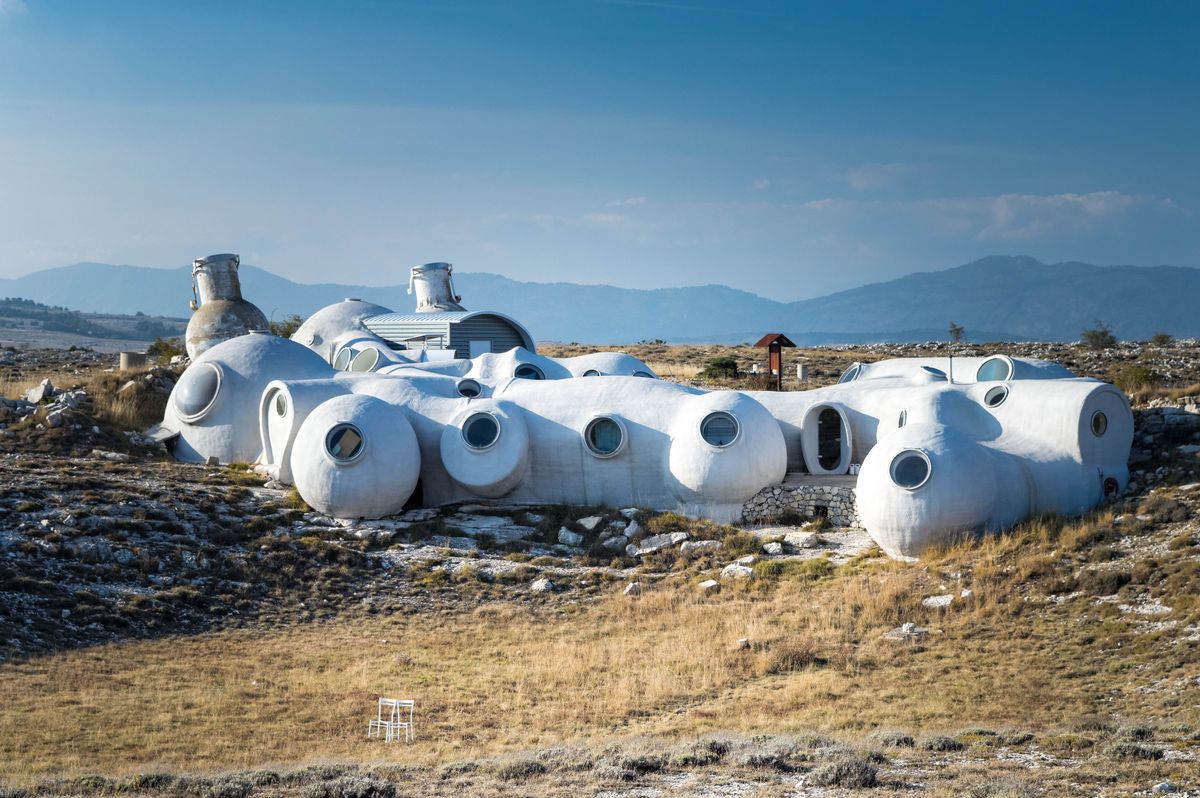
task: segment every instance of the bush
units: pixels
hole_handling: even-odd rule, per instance
[[[1156,387],[1163,381],[1161,376],[1144,365],[1135,363],[1126,365],[1118,370],[1114,378],[1114,384],[1127,393],[1134,393],[1138,391]]]
[[[168,363],[173,357],[186,355],[186,351],[179,338],[164,338],[158,337],[149,346],[146,353],[149,358],[157,360],[160,364],[164,365]]]
[[[871,788],[878,784],[878,771],[875,765],[860,757],[845,757],[817,768],[808,776],[806,783],[814,786],[831,787]]]
[[[915,740],[911,735],[905,732],[897,730],[879,730],[870,735],[870,739],[877,744],[885,747],[896,748],[906,747],[910,748],[915,746]]]
[[[716,357],[709,360],[704,369],[699,372],[697,376],[703,379],[735,379],[738,375],[738,368],[736,359],[734,357],[725,355]]]
[[[523,780],[530,777],[543,774],[547,771],[546,765],[536,759],[525,757],[515,757],[497,762],[494,771],[496,776],[504,780]]]
[[[1150,761],[1159,760],[1165,756],[1161,748],[1130,742],[1121,742],[1109,746],[1104,752],[1106,756],[1115,759],[1133,759]]]
[[[1172,345],[1174,341],[1173,337],[1169,334],[1164,332],[1160,332],[1153,335],[1150,341],[1153,346],[1164,347]]]
[[[271,333],[277,336],[287,338],[294,334],[304,321],[303,317],[297,314],[291,314],[278,321],[273,321],[269,322],[269,328]]]
[[[1083,344],[1089,348],[1095,350],[1101,350],[1111,348],[1117,346],[1117,340],[1112,332],[1111,327],[1097,320],[1095,328],[1085,329],[1081,332],[1081,339]]]
[[[345,776],[332,781],[314,784],[305,789],[302,793],[303,798],[395,798],[395,787],[390,783],[369,777],[359,776]]]
[[[965,744],[952,737],[946,736],[932,736],[924,738],[920,741],[919,747],[923,750],[937,752],[947,752],[960,751],[966,748]]]

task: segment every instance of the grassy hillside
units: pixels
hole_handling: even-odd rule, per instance
[[[1200,457],[1186,446],[1155,453],[1137,491],[1083,519],[1037,518],[1004,535],[935,552],[918,564],[895,563],[870,547],[844,557],[845,530],[799,527],[812,543],[781,556],[764,556],[760,545],[795,527],[754,532],[645,511],[637,516],[645,534],[679,530],[721,546],[689,556],[674,548],[638,559],[600,551],[593,536],[577,551],[554,547],[558,529],[596,511],[616,520],[615,509],[536,507],[537,536],[528,542],[451,547],[459,510],[449,507],[402,528],[325,520],[243,467],[215,468],[174,464],[122,433],[159,412],[164,376],[151,372],[121,394],[127,375],[74,374],[63,368],[54,381],[90,391],[77,423],[39,432],[31,420],[10,424],[0,439],[0,644],[0,766],[0,797],[143,794],[177,798],[392,798],[407,794],[458,795],[840,795],[853,786],[950,796],[1127,795],[1163,781],[1196,789],[1200,734]],[[1047,352],[1084,373],[1116,373],[1134,363],[1170,372],[1142,397],[1160,402],[1197,380],[1194,346]],[[418,702],[416,743],[391,746],[364,738],[379,695],[413,696]],[[696,370],[710,357],[758,358],[759,351],[645,346],[639,353],[664,366]],[[879,348],[803,352],[826,383],[847,363],[898,353]],[[751,576],[706,593],[699,584],[742,555],[756,556]],[[36,381],[18,362],[1,391],[14,396]],[[537,577],[551,577],[555,590],[532,592]],[[895,629],[911,622],[919,632],[896,640]],[[497,509],[526,520],[529,509]]]

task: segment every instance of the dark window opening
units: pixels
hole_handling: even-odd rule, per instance
[[[831,408],[824,408],[818,416],[818,460],[820,467],[828,471],[836,470],[840,466],[843,433],[841,416],[837,411]]]
[[[829,506],[822,504],[814,504],[812,514],[815,519],[823,518],[829,518]]]

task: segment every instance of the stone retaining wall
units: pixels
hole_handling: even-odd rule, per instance
[[[849,486],[819,485],[789,485],[783,484],[765,488],[743,506],[743,522],[756,523],[776,521],[783,513],[796,513],[808,519],[820,514],[826,515],[835,527],[861,527],[857,511],[855,489]]]

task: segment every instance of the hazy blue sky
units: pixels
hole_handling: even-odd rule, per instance
[[[0,277],[86,260],[167,267],[219,250],[300,281],[397,283],[414,263],[447,259],[463,271],[491,271],[526,280],[563,280],[652,287],[719,282],[791,300],[914,271],[946,268],[989,254],[1029,254],[1047,260],[1200,266],[1200,56],[1200,3],[744,2],[709,0],[570,0],[342,2],[0,0]]]

